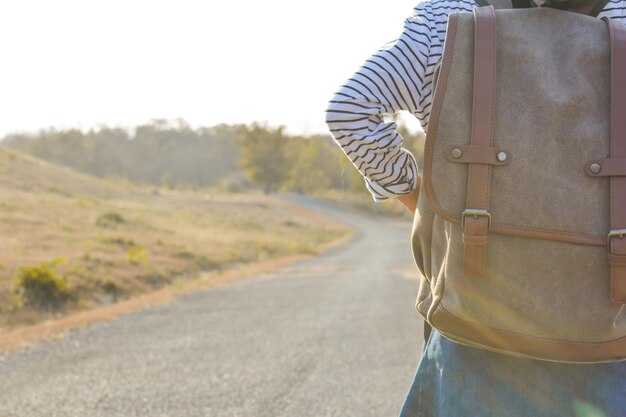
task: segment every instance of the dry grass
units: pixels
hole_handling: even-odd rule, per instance
[[[197,281],[198,277],[217,276],[233,269],[316,252],[320,246],[350,235],[351,231],[344,226],[296,206],[261,194],[214,194],[203,190],[193,191],[158,190],[125,183],[116,183],[91,177],[0,147],[0,249],[0,337],[15,329],[110,304],[111,311],[122,308],[120,302],[167,287]],[[62,260],[56,264],[56,271],[66,277],[74,288],[73,298],[61,312],[43,313],[27,306],[16,306],[12,279],[19,266],[30,266],[53,260]]]
[[[202,272],[197,279],[180,282],[175,285],[170,285],[158,290],[116,303],[99,307],[29,326],[23,326],[4,333],[0,335],[0,352],[14,351],[28,346],[37,341],[62,337],[69,331],[98,321],[107,320],[120,315],[141,309],[170,302],[175,296],[203,289],[225,285],[234,281],[253,276],[285,266],[315,254],[322,253],[332,248],[343,244],[351,238],[352,234],[348,234],[318,247],[312,253],[288,256],[273,260],[251,264],[220,273]]]

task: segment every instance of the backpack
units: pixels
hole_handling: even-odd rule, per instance
[[[626,360],[626,26],[616,21],[548,7],[511,8],[511,0],[498,0],[467,12],[450,12],[441,60],[435,70],[432,87],[434,94],[426,138],[420,194],[411,232],[412,257],[422,275],[415,307],[429,329],[430,325],[453,342],[514,356],[564,363],[596,363]]]

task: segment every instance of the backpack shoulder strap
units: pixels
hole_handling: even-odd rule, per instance
[[[480,6],[486,6],[490,5],[495,6],[493,7],[497,9],[506,8],[513,8],[512,1],[513,0],[476,0],[476,3]]]
[[[537,7],[533,0],[476,0],[476,3],[480,6],[484,6],[493,5],[495,9],[525,8]]]

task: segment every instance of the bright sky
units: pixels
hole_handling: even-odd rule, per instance
[[[327,132],[323,121],[326,104],[338,87],[348,79],[369,56],[401,33],[404,20],[419,1],[397,0],[386,2],[378,0],[318,0],[311,2],[268,0],[262,1],[240,0],[222,1],[158,0],[21,0],[2,2],[0,9],[0,40],[2,59],[0,86],[0,136],[12,132],[31,132],[48,127],[88,129],[101,124],[129,127],[157,118],[183,118],[193,126],[264,121],[273,126],[286,125],[289,133],[307,133]]]

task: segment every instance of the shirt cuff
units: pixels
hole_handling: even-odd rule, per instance
[[[365,176],[364,177],[365,186],[372,196],[374,202],[380,202],[392,198],[396,198],[402,195],[408,194],[414,191],[417,187],[418,171],[417,163],[411,152],[405,148],[401,149],[410,157],[406,158],[406,162],[402,168],[397,180],[392,183],[384,184],[377,182]]]

